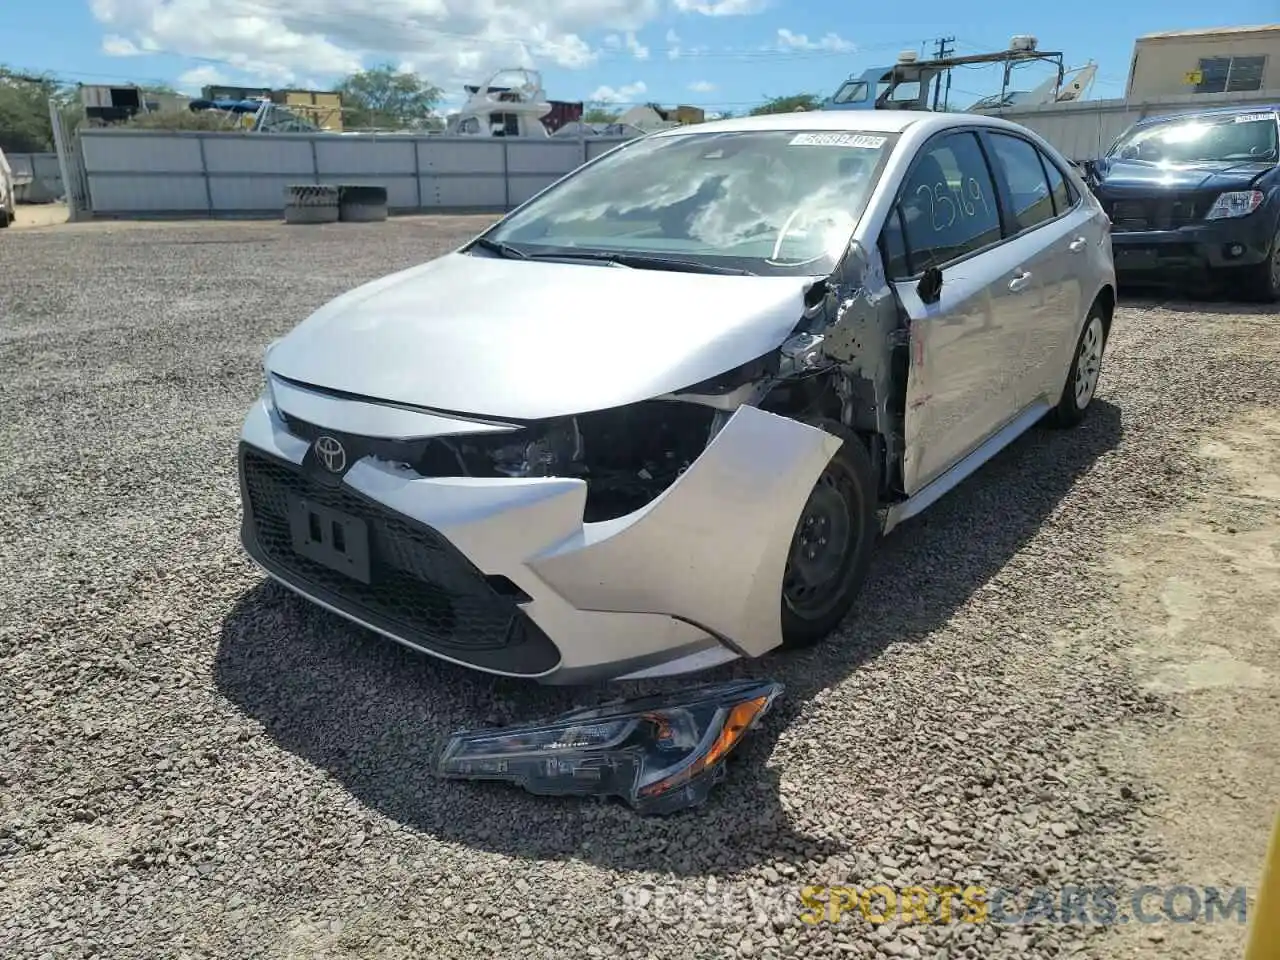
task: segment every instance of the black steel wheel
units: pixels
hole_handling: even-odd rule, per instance
[[[876,534],[876,473],[862,440],[838,423],[824,422],[817,424],[845,441],[816,483],[798,521],[789,554],[781,592],[783,648],[804,648],[822,640],[839,625],[856,599],[868,571]]]

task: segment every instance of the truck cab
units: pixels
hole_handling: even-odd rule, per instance
[[[931,91],[936,80],[945,71],[933,63],[908,60],[886,67],[874,67],[857,76],[850,76],[822,105],[822,110],[865,110],[884,109],[907,110],[930,110]]]

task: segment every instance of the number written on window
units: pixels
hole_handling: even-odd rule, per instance
[[[920,184],[917,188],[917,195],[925,198],[929,205],[931,227],[937,232],[950,229],[959,218],[971,218],[980,213],[989,217],[992,212],[985,193],[976,178],[968,177],[960,183],[954,184],[944,181],[932,185]]]

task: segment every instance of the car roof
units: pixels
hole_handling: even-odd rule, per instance
[[[1176,114],[1157,116],[1144,118],[1136,122],[1135,127],[1181,119],[1193,119],[1197,117],[1242,115],[1254,114],[1280,113],[1280,104],[1264,104],[1247,106],[1232,106],[1199,110],[1183,114]]]
[[[839,131],[885,133],[900,133],[913,126],[935,127],[970,126],[1004,126],[1007,122],[977,114],[898,110],[815,110],[716,120],[659,131],[652,136],[667,136],[694,133],[754,132],[759,131]]]

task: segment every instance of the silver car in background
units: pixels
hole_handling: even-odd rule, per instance
[[[1067,160],[1034,133],[999,119],[970,115],[878,111],[802,113],[730,120],[668,130],[627,143],[571,173],[456,252],[355,289],[327,304],[267,350],[265,390],[244,421],[239,454],[245,549],[275,579],[318,604],[422,652],[492,673],[563,683],[676,674],[822,640],[842,622],[865,579],[877,536],[931,504],[1038,420],[1069,427],[1084,419],[1095,392],[1116,298],[1109,221]]]

